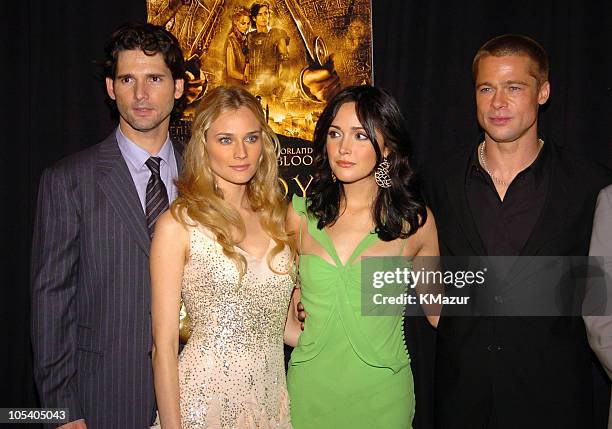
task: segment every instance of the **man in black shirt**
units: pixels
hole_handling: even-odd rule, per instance
[[[452,154],[426,170],[426,194],[437,223],[441,254],[462,256],[477,255],[528,256],[587,255],[595,202],[598,191],[610,181],[610,174],[602,168],[567,153],[538,136],[538,109],[549,99],[548,58],[542,47],[532,39],[518,35],[503,35],[488,41],[477,53],[473,63],[478,121],[485,134],[470,151]],[[467,428],[593,428],[592,364],[582,319],[577,317],[444,317],[444,309],[438,328],[435,385],[435,409],[436,427],[442,429]]]
[[[502,200],[491,177],[480,163],[478,154],[474,152],[465,182],[468,201],[478,232],[486,247],[486,255],[519,255],[536,223],[544,205],[549,186],[550,155],[547,147],[543,148],[534,162],[518,173],[507,187]]]

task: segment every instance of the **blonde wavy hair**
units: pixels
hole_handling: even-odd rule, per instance
[[[260,222],[264,230],[274,241],[276,245],[267,256],[267,263],[271,270],[278,274],[285,274],[290,272],[293,257],[289,260],[286,272],[279,272],[273,266],[273,260],[288,244],[292,250],[292,257],[295,250],[285,229],[285,220],[287,205],[278,182],[278,158],[280,147],[278,138],[267,123],[259,101],[246,90],[240,87],[228,87],[220,86],[208,93],[199,103],[192,126],[192,136],[186,147],[184,154],[184,168],[177,182],[178,196],[170,208],[172,215],[184,225],[193,227],[200,224],[212,232],[223,249],[223,253],[235,263],[241,280],[248,266],[245,257],[236,251],[235,245],[243,239],[246,233],[244,222],[236,209],[224,200],[222,192],[216,185],[215,176],[211,168],[206,143],[207,132],[216,119],[224,112],[246,107],[253,113],[260,123],[263,150],[256,173],[246,186],[246,193],[251,209],[260,212],[261,216]],[[232,237],[232,226],[238,231],[238,237]]]

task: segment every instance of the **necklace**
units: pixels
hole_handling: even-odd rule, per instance
[[[479,151],[479,155],[480,161],[482,166],[489,175],[494,182],[501,186],[506,187],[508,186],[508,183],[492,174],[491,170],[488,167],[485,156],[485,141],[483,141],[480,146]],[[536,159],[544,143],[543,139],[538,139],[538,151],[536,154]],[[530,164],[534,162],[532,161]]]

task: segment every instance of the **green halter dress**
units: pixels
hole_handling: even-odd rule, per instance
[[[306,218],[308,233],[335,261],[333,265],[317,255],[301,254],[299,268],[301,287],[301,299],[307,313],[304,329],[291,356],[287,379],[290,398],[292,423],[295,429],[338,429],[347,428],[388,429],[411,428],[415,407],[414,388],[409,356],[404,342],[402,311],[393,316],[361,316],[360,261],[356,260],[366,248],[378,241],[377,235],[371,232],[359,243],[346,264],[342,264],[326,231],[317,229],[317,220],[306,213],[305,199],[294,196],[293,206],[297,213]]]

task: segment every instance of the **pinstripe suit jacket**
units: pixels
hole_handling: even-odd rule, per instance
[[[89,428],[145,428],[150,424],[155,410],[154,391],[150,358],[151,345],[149,253],[150,243],[145,216],[134,183],[113,134],[104,141],[63,160],[44,172],[40,182],[37,214],[34,228],[31,277],[32,287],[32,338],[34,357],[34,374],[42,406],[68,408],[71,421],[84,418]],[[177,153],[177,162],[181,168],[181,156]]]

